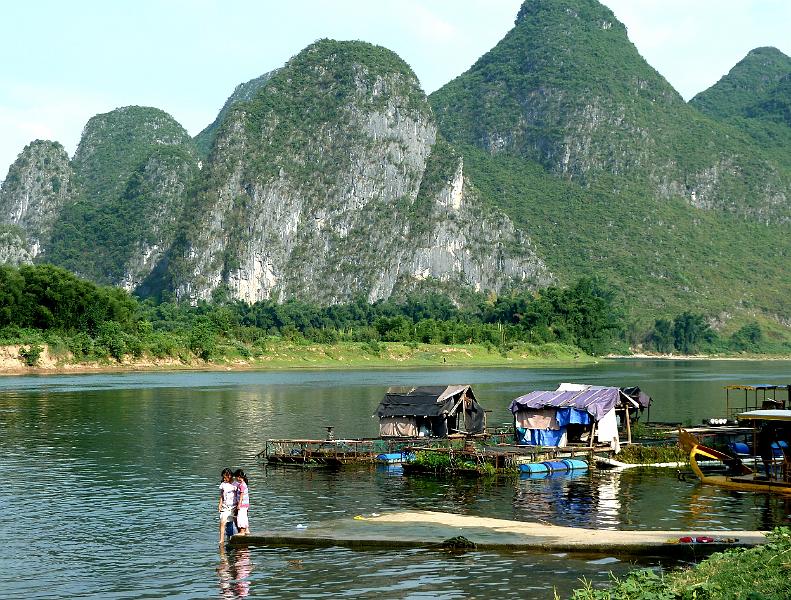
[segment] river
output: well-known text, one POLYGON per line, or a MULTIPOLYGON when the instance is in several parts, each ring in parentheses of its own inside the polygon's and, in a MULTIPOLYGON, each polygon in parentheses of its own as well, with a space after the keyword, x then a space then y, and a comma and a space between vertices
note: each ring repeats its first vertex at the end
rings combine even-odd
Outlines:
POLYGON ((469 382, 490 414, 489 425, 511 422, 507 407, 512 398, 535 389, 554 389, 562 380, 607 385, 639 385, 654 397, 651 420, 694 422, 724 412, 724 385, 734 383, 789 383, 791 363, 778 361, 680 361, 612 360, 589 366, 516 369, 134 373, 0 378, 0 502, 5 517, 0 521, 0 596, 49 598, 253 598, 385 597, 390 598, 540 598, 565 597, 584 578, 600 586, 635 566, 609 557, 477 552, 454 556, 428 551, 357 551, 341 548, 300 550, 255 548, 219 553, 217 546, 217 487, 222 467, 243 467, 249 474, 251 493, 251 529, 306 526, 342 517, 407 509, 432 509, 474 515, 600 528, 645 529, 754 529, 789 523, 789 501, 766 495, 724 491, 677 479, 673 470, 602 472, 543 480, 513 479, 454 480, 402 476, 397 470, 354 468, 340 470, 268 468, 255 460, 267 438, 322 437, 330 424, 338 437, 376 436, 377 424, 372 415, 387 386, 469 382))

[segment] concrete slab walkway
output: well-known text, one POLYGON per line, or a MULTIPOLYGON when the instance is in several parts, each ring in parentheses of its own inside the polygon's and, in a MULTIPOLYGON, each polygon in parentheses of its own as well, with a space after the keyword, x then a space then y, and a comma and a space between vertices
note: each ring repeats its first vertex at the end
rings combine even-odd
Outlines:
POLYGON ((284 547, 317 547, 342 546, 361 549, 416 548, 442 548, 443 541, 462 535, 475 544, 478 550, 557 552, 572 552, 590 555, 683 557, 705 555, 728 548, 752 546, 766 542, 765 533, 760 531, 723 531, 719 530, 649 531, 599 530, 426 511, 405 511, 372 516, 357 516, 300 528, 284 529, 233 537, 230 543, 234 545, 260 545, 284 547))

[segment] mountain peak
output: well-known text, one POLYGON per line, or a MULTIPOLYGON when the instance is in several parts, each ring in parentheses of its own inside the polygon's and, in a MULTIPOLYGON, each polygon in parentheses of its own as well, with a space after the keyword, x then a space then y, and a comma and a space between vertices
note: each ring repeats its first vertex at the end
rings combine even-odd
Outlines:
POLYGON ((613 171, 622 172, 630 166, 620 158, 628 155, 626 147, 640 147, 646 119, 685 107, 682 98, 640 55, 628 38, 625 26, 617 20, 610 10, 595 0, 526 0, 520 9, 515 26, 494 48, 482 57, 466 72, 433 94, 430 99, 442 133, 448 140, 479 146, 493 154, 503 152, 532 159, 551 171, 573 177, 586 177, 588 172, 613 171), (617 146, 611 143, 613 129, 625 132, 617 146), (580 137, 588 141, 579 145, 574 140, 580 137))
POLYGON ((614 28, 618 31, 626 32, 626 28, 615 16, 611 10, 596 0, 525 0, 520 8, 515 21, 515 25, 532 22, 545 22, 550 19, 565 19, 570 22, 574 21, 602 29, 607 30, 614 28))
POLYGON ((690 100, 690 104, 712 117, 723 118, 747 114, 755 104, 763 101, 785 76, 791 73, 791 59, 777 48, 771 47, 760 47, 752 50, 715 84, 690 100))

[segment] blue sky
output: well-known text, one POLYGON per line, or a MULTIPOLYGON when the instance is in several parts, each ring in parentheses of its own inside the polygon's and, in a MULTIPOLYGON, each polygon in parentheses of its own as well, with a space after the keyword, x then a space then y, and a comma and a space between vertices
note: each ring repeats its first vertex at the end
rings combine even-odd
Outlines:
MULTIPOLYGON (((0 179, 25 145, 34 139, 57 139, 72 154, 89 117, 126 105, 151 105, 171 113, 193 136, 209 123, 237 84, 278 67, 311 42, 322 37, 366 40, 392 49, 410 64, 429 93, 464 71, 478 58, 496 44, 512 26, 521 0, 288 0, 273 2, 262 0, 28 0, 0 2, 0 22, 4 23, 0 51, 0 179)), ((641 53, 686 99, 712 85, 753 47, 774 46, 791 56, 791 0, 603 0, 629 29, 629 37, 641 53)))

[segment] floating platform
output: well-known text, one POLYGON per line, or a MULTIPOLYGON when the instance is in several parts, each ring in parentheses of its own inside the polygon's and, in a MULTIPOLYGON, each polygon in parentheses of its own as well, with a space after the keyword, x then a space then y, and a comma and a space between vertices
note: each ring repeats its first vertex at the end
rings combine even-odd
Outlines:
POLYGON ((388 461, 379 457, 389 455, 394 458, 406 452, 411 454, 415 448, 429 447, 433 444, 441 443, 449 445, 454 442, 458 445, 464 443, 463 439, 444 439, 439 442, 434 438, 363 438, 359 439, 316 440, 312 439, 268 439, 264 449, 257 454, 257 458, 270 464, 305 466, 320 466, 339 467, 345 465, 387 463, 388 461))
POLYGON ((229 544, 236 546, 257 545, 275 547, 322 547, 341 546, 356 549, 398 549, 411 548, 444 549, 444 543, 460 536, 473 543, 477 550, 578 553, 587 555, 671 557, 675 558, 698 557, 729 548, 755 546, 766 542, 765 532, 757 531, 688 530, 680 531, 631 531, 576 528, 537 523, 478 517, 428 511, 404 511, 366 517, 360 516, 323 523, 233 537, 229 544))
MULTIPOLYGON (((315 466, 339 467, 346 465, 383 464, 404 464, 409 472, 435 472, 412 462, 417 452, 432 452, 450 455, 459 461, 477 466, 470 473, 478 472, 480 466, 486 464, 498 472, 509 471, 518 472, 521 464, 532 462, 573 460, 581 457, 590 462, 594 455, 612 455, 609 445, 549 447, 516 445, 510 442, 512 434, 493 434, 472 437, 452 436, 445 438, 374 438, 326 440, 304 439, 268 439, 264 449, 256 455, 258 459, 274 465, 315 466)), ((459 472, 465 469, 443 469, 447 471, 459 472)))

